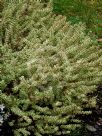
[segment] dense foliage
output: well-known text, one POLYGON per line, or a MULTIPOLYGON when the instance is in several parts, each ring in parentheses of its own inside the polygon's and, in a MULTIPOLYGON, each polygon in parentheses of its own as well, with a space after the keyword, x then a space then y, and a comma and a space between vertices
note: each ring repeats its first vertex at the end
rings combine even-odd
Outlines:
POLYGON ((17 117, 8 123, 12 127, 15 136, 25 135, 23 136, 32 135, 39 136, 46 135, 50 136, 55 135, 68 135, 70 131, 75 129, 76 127, 80 127, 80 120, 73 118, 78 114, 90 114, 90 111, 86 111, 88 107, 94 107, 96 102, 95 97, 91 98, 86 95, 96 90, 96 85, 102 81, 102 62, 102 50, 100 47, 96 46, 89 36, 85 35, 85 27, 82 23, 72 26, 70 22, 66 22, 66 18, 60 15, 58 16, 52 13, 52 3, 48 3, 47 7, 43 6, 39 1, 33 0, 22 0, 18 2, 4 2, 4 5, 1 16, 2 23, 1 24, 1 31, 0 56, 0 91, 0 102, 5 104, 9 111, 17 117))

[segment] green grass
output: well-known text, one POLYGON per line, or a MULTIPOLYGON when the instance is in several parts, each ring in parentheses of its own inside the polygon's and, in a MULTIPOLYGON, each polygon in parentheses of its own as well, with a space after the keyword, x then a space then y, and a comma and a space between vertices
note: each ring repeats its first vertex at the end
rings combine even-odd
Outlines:
POLYGON ((72 23, 76 23, 80 22, 80 21, 85 23, 87 27, 87 32, 92 31, 94 35, 98 38, 102 38, 102 0, 54 0, 54 12, 60 14, 66 15, 67 16, 67 20, 71 21, 72 23))

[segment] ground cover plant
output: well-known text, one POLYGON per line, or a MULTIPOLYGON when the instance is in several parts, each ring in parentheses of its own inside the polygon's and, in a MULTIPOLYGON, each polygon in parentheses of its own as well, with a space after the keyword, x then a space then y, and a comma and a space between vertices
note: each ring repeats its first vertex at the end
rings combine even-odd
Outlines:
POLYGON ((100 46, 95 46, 96 42, 91 39, 85 32, 85 27, 82 23, 71 25, 71 23, 66 21, 66 17, 61 15, 57 16, 53 11, 52 2, 47 4, 47 6, 43 5, 40 1, 34 0, 22 0, 17 2, 13 1, 4 1, 1 16, 1 29, 0 58, 0 103, 3 103, 11 114, 13 114, 13 118, 9 119, 9 125, 12 129, 14 136, 22 136, 20 135, 29 136, 27 135, 36 136, 41 136, 45 135, 49 136, 58 135, 69 135, 71 131, 81 127, 81 119, 75 119, 76 115, 86 115, 92 112, 86 109, 90 108, 95 107, 96 103, 96 98, 88 96, 88 94, 93 93, 96 89, 97 85, 102 81, 102 50, 100 46))
MULTIPOLYGON (((68 22, 70 20, 72 23, 76 23, 80 22, 80 21, 85 23, 87 27, 87 30, 88 32, 91 31, 96 35, 97 39, 100 38, 98 39, 102 38, 102 0, 72 0, 74 1, 70 0, 54 0, 54 12, 64 15, 68 16, 67 17, 68 22)), ((100 39, 99 41, 101 41, 100 39)))

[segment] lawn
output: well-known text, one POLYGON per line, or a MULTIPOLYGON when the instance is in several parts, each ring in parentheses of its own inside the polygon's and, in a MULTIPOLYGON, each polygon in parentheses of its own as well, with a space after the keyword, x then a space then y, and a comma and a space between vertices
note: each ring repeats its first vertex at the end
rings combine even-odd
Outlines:
POLYGON ((98 40, 100 42, 102 42, 101 37, 102 39, 102 0, 72 0, 74 1, 70 0, 54 0, 54 12, 60 14, 61 14, 66 16, 68 21, 70 21, 75 24, 76 23, 80 22, 80 21, 86 24, 87 28, 87 32, 91 32, 92 30, 92 32, 98 40))

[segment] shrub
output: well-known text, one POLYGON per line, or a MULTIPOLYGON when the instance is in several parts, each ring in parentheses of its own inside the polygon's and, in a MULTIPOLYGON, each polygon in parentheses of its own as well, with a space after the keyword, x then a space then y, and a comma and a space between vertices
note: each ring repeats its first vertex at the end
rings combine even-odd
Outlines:
POLYGON ((90 111, 87 110, 88 107, 94 107, 96 102, 94 96, 92 99, 86 95, 96 90, 96 86, 102 79, 102 69, 101 71, 102 63, 101 65, 102 57, 102 50, 94 45, 94 43, 89 36, 85 35, 85 27, 83 24, 71 25, 70 22, 66 22, 66 18, 60 15, 58 16, 52 13, 52 8, 51 3, 48 3, 47 7, 43 7, 43 5, 38 1, 31 0, 27 2, 23 0, 15 4, 15 2, 9 2, 4 8, 2 12, 2 40, 0 48, 1 57, 0 62, 1 60, 0 68, 1 66, 0 85, 0 101, 5 104, 5 105, 12 114, 17 117, 9 121, 9 124, 12 128, 15 136, 25 135, 23 136, 32 135, 38 136, 47 135, 68 135, 72 129, 73 130, 81 125, 81 121, 74 118, 77 114, 90 114, 90 111))

